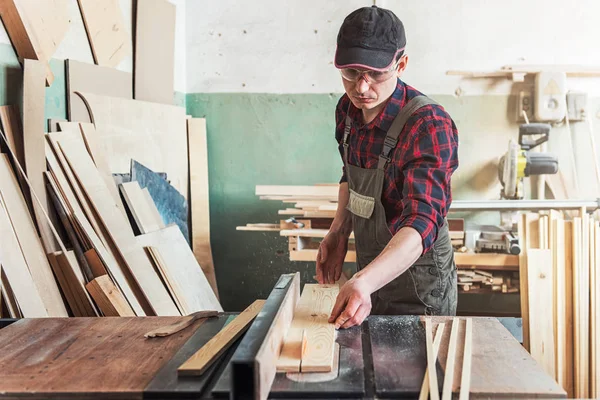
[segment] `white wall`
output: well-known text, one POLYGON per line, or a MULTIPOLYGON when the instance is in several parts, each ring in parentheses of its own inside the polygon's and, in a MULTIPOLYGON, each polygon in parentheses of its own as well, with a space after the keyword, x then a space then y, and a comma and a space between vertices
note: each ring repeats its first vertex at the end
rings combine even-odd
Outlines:
MULTIPOLYGON (((468 80, 446 75, 446 70, 495 70, 506 64, 522 63, 533 64, 571 64, 600 65, 600 53, 598 49, 600 0, 578 0, 571 2, 563 0, 375 0, 379 6, 392 9, 405 24, 410 60, 404 79, 425 93, 436 94, 454 94, 459 87, 464 95, 475 95, 484 93, 509 94, 512 86, 508 80, 468 80)), ((339 75, 331 63, 334 55, 336 35, 345 16, 358 7, 371 5, 373 1, 271 0, 244 2, 233 0, 210 1, 206 0, 187 0, 187 92, 338 93, 342 91, 339 75)), ((593 94, 600 94, 600 79, 569 79, 571 89, 583 89, 593 94)))

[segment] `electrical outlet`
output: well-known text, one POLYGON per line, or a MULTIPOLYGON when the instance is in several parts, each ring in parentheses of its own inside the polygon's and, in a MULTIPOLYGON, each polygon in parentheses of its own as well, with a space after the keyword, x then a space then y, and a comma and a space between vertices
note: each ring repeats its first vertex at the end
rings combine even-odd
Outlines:
POLYGON ((587 107, 588 94, 584 92, 579 92, 569 91, 567 94, 567 104, 568 116, 570 121, 581 121, 586 119, 585 111, 587 107))
POLYGON ((532 92, 526 91, 520 91, 518 95, 516 111, 516 120, 520 122, 525 122, 525 119, 523 115, 523 110, 530 122, 534 120, 534 97, 532 92))

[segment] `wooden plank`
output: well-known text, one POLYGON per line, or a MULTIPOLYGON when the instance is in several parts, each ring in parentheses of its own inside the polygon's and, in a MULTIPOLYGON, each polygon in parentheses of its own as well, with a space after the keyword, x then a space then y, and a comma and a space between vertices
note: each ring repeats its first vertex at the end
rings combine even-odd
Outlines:
POLYGON ((128 222, 113 202, 109 191, 83 145, 79 141, 69 140, 59 140, 60 146, 79 182, 81 184, 108 232, 116 247, 146 298, 151 308, 144 311, 153 312, 157 315, 177 315, 179 312, 159 278, 154 271, 142 248, 138 246, 132 233, 128 222))
MULTIPOLYGON (((290 261, 316 261, 317 254, 318 250, 314 249, 308 249, 304 250, 290 251, 290 261)), ((356 262, 356 252, 349 250, 345 258, 345 262, 356 262)))
POLYGON ((67 312, 41 243, 23 197, 19 190, 17 181, 11 170, 8 158, 4 155, 0 155, 0 191, 17 238, 34 282, 39 291, 49 316, 67 316, 67 312))
POLYGON ((142 193, 148 205, 149 209, 153 216, 153 220, 157 223, 160 229, 165 228, 166 226, 163 221, 161 216, 155 203, 151 196, 148 188, 147 187, 142 189, 142 193))
POLYGON ((132 100, 78 92, 85 102, 99 137, 100 146, 105 154, 111 154, 108 160, 111 173, 129 173, 132 158, 154 171, 166 173, 172 185, 187 199, 188 193, 188 156, 185 108, 137 100, 132 100))
POLYGON ((429 379, 430 397, 431 400, 439 400, 439 390, 437 378, 436 357, 434 356, 433 345, 432 322, 430 318, 425 318, 426 340, 427 366, 428 370, 432 372, 428 374, 429 379))
MULTIPOLYGON (((456 348, 458 336, 458 332, 460 323, 460 319, 456 317, 453 318, 452 326, 449 343, 444 380, 442 391, 442 400, 450 400, 452 396, 452 388, 454 380, 454 372, 456 356, 456 348)), ((436 359, 438 354, 435 354, 436 359)))
POLYGON ((0 330, 0 385, 0 391, 4 396, 12 398, 52 398, 141 399, 145 388, 151 380, 196 331, 203 321, 196 322, 193 327, 159 340, 148 340, 143 336, 145 332, 183 320, 183 317, 155 317, 151 318, 129 317, 114 318, 74 318, 28 319, 20 321, 0 330))
MULTIPOLYGON (((26 261, 14 231, 6 209, 7 205, 3 200, 4 194, 0 192, 0 238, 0 262, 4 273, 18 303, 24 317, 28 318, 41 317, 47 317, 51 315, 44 302, 42 294, 36 285, 26 263, 26 261)), ((4 180, 0 176, 0 183, 4 180)), ((67 316, 66 309, 63 316, 67 316)))
POLYGON ((15 296, 9 283, 4 271, 0 264, 0 283, 2 286, 2 296, 8 311, 8 316, 11 318, 24 318, 20 310, 16 301, 15 296))
MULTIPOLYGON (((326 229, 309 229, 304 228, 300 229, 289 229, 281 230, 280 235, 283 236, 296 236, 301 237, 320 238, 324 238, 330 230, 326 229)), ((353 239, 354 235, 352 231, 350 238, 353 239)))
POLYGON ((94 248, 92 248, 83 253, 92 271, 94 278, 101 277, 99 276, 107 275, 108 273, 97 252, 94 248))
POLYGON ((465 331, 464 348, 463 363, 461 373, 461 378, 460 391, 459 400, 465 400, 469 399, 470 394, 471 378, 472 350, 473 322, 471 318, 467 318, 466 321, 465 331))
POLYGON ((576 398, 581 398, 584 390, 582 386, 583 379, 582 364, 582 333, 581 318, 582 320, 581 305, 582 300, 581 297, 581 260, 582 256, 581 252, 582 234, 582 221, 580 217, 573 217, 573 240, 572 244, 573 254, 573 305, 574 315, 573 319, 574 327, 574 391, 576 398))
POLYGON ((218 333, 183 364, 178 369, 178 374, 183 376, 192 375, 200 375, 204 373, 209 366, 229 348, 229 346, 243 334, 251 323, 261 310, 266 300, 256 300, 218 333))
POLYGON ((0 3, 0 13, 6 30, 10 38, 20 63, 24 63, 24 59, 39 60, 43 65, 46 84, 50 86, 55 79, 48 63, 69 29, 70 19, 68 8, 68 0, 37 1, 33 0, 5 0, 0 3))
POLYGON ((598 253, 600 250, 600 227, 596 220, 595 227, 595 249, 596 253, 594 269, 595 269, 595 284, 591 288, 595 293, 593 321, 594 327, 594 333, 592 336, 595 342, 594 353, 593 355, 595 368, 595 374, 591 377, 596 386, 595 387, 596 391, 592 394, 597 398, 600 397, 600 345, 599 341, 600 329, 600 254, 598 253))
POLYGON ((83 316, 93 317, 98 316, 98 314, 93 305, 92 300, 85 288, 86 281, 79 267, 73 251, 67 251, 66 253, 60 252, 57 256, 57 260, 61 266, 63 273, 71 286, 73 292, 79 301, 83 316))
POLYGON ((568 361, 567 346, 567 299, 566 295, 567 281, 565 227, 565 222, 562 220, 553 220, 553 227, 552 247, 553 255, 554 275, 555 325, 556 357, 556 377, 559 384, 568 391, 568 378, 567 365, 568 361))
POLYGON ((87 123, 92 122, 86 106, 80 97, 73 92, 81 92, 86 92, 116 97, 120 97, 129 99, 133 99, 133 79, 131 73, 107 67, 85 63, 74 60, 65 59, 67 92, 67 114, 70 121, 75 121, 87 123))
POLYGON ((135 66, 135 99, 165 104, 174 104, 174 68, 175 38, 176 6, 165 0, 145 0, 137 3, 135 66))
POLYGON ((182 302, 184 296, 178 296, 177 290, 175 289, 176 285, 175 279, 170 274, 170 272, 158 248, 151 246, 143 247, 147 255, 168 291, 176 305, 182 315, 188 315, 185 311, 186 309, 182 302))
POLYGON ((127 30, 123 15, 118 0, 106 0, 99 2, 95 0, 78 0, 79 6, 91 48, 95 63, 101 66, 108 67, 115 67, 125 58, 131 54, 131 35, 127 30))
MULTIPOLYGON (((444 330, 445 323, 438 323, 437 328, 433 344, 433 350, 435 358, 437 359, 440 346, 444 330)), ((429 368, 427 368, 424 376, 419 397, 419 400, 427 400, 429 397, 429 368)))
POLYGON ((565 328, 566 332, 565 341, 565 367, 564 371, 565 375, 565 386, 564 387, 568 394, 569 399, 574 397, 574 305, 574 293, 573 270, 574 265, 573 250, 573 221, 564 221, 564 244, 565 266, 564 286, 565 300, 564 304, 565 308, 565 328))
POLYGON ((86 287, 92 297, 104 315, 108 317, 116 317, 135 316, 135 314, 123 296, 114 284, 108 275, 104 275, 96 278, 88 283, 86 287))
POLYGON ((596 380, 597 372, 597 362, 596 358, 597 350, 597 334, 595 321, 597 312, 596 309, 596 278, 596 257, 597 241, 596 234, 597 230, 595 221, 590 217, 590 243, 589 250, 590 254, 589 273, 589 287, 588 289, 590 297, 590 327, 589 331, 590 337, 590 394, 591 398, 597 398, 597 384, 596 380))
POLYGON ((165 263, 162 267, 167 269, 169 275, 172 279, 173 288, 177 297, 184 307, 184 314, 190 314, 197 311, 210 310, 223 311, 221 305, 212 291, 208 282, 196 260, 187 242, 178 227, 173 224, 166 228, 136 237, 136 241, 140 247, 154 247, 158 249, 165 263))
POLYGON ((328 320, 336 300, 339 289, 339 285, 328 285, 306 284, 299 301, 294 312, 294 317, 285 338, 277 364, 277 372, 330 372, 332 368, 335 334, 335 327, 328 320), (307 345, 306 352, 302 355, 302 336, 305 331, 307 336, 307 345))
POLYGON ((162 224, 162 220, 156 220, 156 216, 153 212, 137 181, 133 181, 120 184, 120 190, 127 204, 128 208, 132 215, 140 233, 144 234, 153 232, 161 229, 162 224))
POLYGON ((553 304, 553 289, 552 252, 547 249, 529 249, 527 256, 529 302, 530 346, 530 352, 533 358, 542 365, 543 369, 553 378, 556 376, 555 365, 554 340, 554 321, 552 308, 548 306, 553 304))
POLYGON ((53 270, 60 287, 63 295, 70 309, 71 313, 74 317, 83 317, 85 313, 82 309, 79 298, 75 295, 71 287, 70 283, 65 276, 62 270, 62 267, 58 261, 56 256, 63 253, 61 251, 57 252, 48 254, 48 259, 51 266, 53 270))
POLYGON ((589 258, 590 260, 589 245, 590 241, 589 234, 589 216, 586 212, 582 212, 582 238, 581 251, 583 255, 581 263, 580 285, 581 307, 581 348, 581 363, 582 383, 582 397, 589 398, 589 390, 590 386, 589 381, 590 375, 589 330, 590 326, 589 305, 589 258))
POLYGON ((4 106, 0 106, 0 123, 1 121, 3 131, 8 140, 8 145, 16 156, 19 163, 23 166, 25 165, 23 134, 20 121, 20 117, 15 106, 9 105, 4 106))
POLYGON ((202 268, 215 294, 218 298, 218 291, 211 247, 210 234, 209 182, 206 119, 192 118, 187 120, 189 173, 190 179, 190 204, 192 248, 197 261, 202 268))
POLYGON ((41 62, 32 60, 25 60, 24 64, 23 85, 23 132, 25 163, 25 169, 33 190, 39 199, 42 205, 33 200, 33 208, 46 253, 53 252, 59 250, 58 244, 53 236, 48 222, 44 216, 44 212, 49 210, 43 174, 46 169, 44 135, 44 124, 45 90, 44 81, 45 73, 44 66, 41 62))
POLYGON ((299 186, 257 185, 254 193, 258 196, 303 196, 307 197, 310 196, 317 197, 322 196, 326 198, 332 197, 337 198, 339 189, 339 185, 325 186, 299 186))

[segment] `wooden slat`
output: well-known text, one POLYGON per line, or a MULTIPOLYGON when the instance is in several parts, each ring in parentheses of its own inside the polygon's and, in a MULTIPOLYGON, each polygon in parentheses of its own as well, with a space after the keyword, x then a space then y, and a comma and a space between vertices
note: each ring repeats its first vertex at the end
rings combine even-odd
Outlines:
POLYGON ((110 158, 107 157, 111 173, 129 173, 132 159, 157 172, 165 172, 171 184, 187 199, 188 193, 188 156, 185 108, 137 100, 132 100, 78 92, 85 102, 97 132, 101 149, 106 154, 110 154, 110 158))
POLYGON ((85 63, 74 60, 65 60, 66 72, 67 96, 67 112, 70 121, 91 122, 90 116, 86 106, 80 97, 74 93, 75 91, 82 92, 87 92, 116 97, 133 99, 133 79, 131 73, 107 67, 85 63))
MULTIPOLYGON (((3 201, 4 195, 0 192, 0 238, 0 263, 2 263, 2 269, 8 281, 24 317, 30 318, 39 317, 47 317, 51 315, 44 302, 42 294, 36 285, 26 263, 25 259, 6 210, 7 204, 3 201)), ((0 184, 4 178, 0 176, 0 184)), ((67 316, 66 309, 63 316, 67 316)))
POLYGON ((437 378, 437 373, 436 362, 437 358, 434 354, 433 345, 432 322, 430 318, 425 318, 426 341, 427 369, 432 372, 428 374, 429 379, 430 397, 431 400, 439 400, 439 390, 437 378))
POLYGON ((0 283, 2 286, 2 296, 6 306, 10 318, 24 318, 16 302, 15 296, 9 283, 4 271, 0 264, 0 283))
POLYGON ((25 169, 33 190, 40 200, 41 205, 33 200, 33 208, 46 253, 53 252, 59 250, 58 244, 53 236, 49 223, 45 218, 43 211, 49 211, 43 174, 46 169, 44 135, 44 124, 45 88, 44 84, 45 74, 44 66, 41 62, 32 60, 25 60, 24 64, 23 85, 23 132, 25 163, 25 169))
POLYGON ((567 316, 566 277, 567 273, 566 260, 565 224, 563 220, 553 220, 552 251, 553 251, 554 279, 554 285, 555 323, 556 359, 556 379, 559 384, 568 391, 568 378, 567 365, 568 361, 567 348, 567 316))
POLYGON ((163 267, 168 270, 168 274, 172 279, 172 284, 177 297, 184 307, 185 314, 190 314, 197 311, 210 310, 223 310, 203 273, 182 233, 176 225, 171 225, 163 229, 136 237, 137 244, 142 247, 154 247, 158 249, 165 263, 163 267))
POLYGON ((211 247, 210 235, 209 183, 206 120, 198 118, 187 119, 188 138, 190 189, 190 200, 192 248, 197 261, 202 268, 213 290, 218 298, 218 290, 211 247))
POLYGON ((179 315, 178 310, 154 271, 142 248, 137 245, 128 222, 113 202, 109 191, 83 145, 77 141, 67 140, 59 140, 60 146, 71 167, 92 203, 102 222, 135 279, 152 308, 145 312, 153 312, 157 315, 179 315))
POLYGON ((573 269, 574 265, 573 250, 573 221, 564 221, 564 249, 565 263, 564 286, 565 300, 564 304, 565 310, 565 328, 566 332, 565 339, 565 359, 564 363, 565 383, 564 387, 568 394, 569 399, 574 397, 574 305, 574 294, 573 269))
POLYGON ((109 274, 108 273, 97 252, 94 248, 92 248, 83 253, 91 269, 94 278, 109 274))
POLYGON ((595 392, 591 395, 596 398, 600 397, 600 345, 599 341, 600 329, 600 254, 598 253, 600 250, 600 227, 596 220, 595 227, 595 249, 596 253, 594 269, 595 271, 595 284, 591 288, 594 293, 594 312, 593 316, 594 332, 592 336, 595 342, 593 358, 595 367, 595 372, 592 378, 595 384, 595 392))
POLYGON ((465 400, 469 399, 471 380, 472 351, 472 342, 473 330, 472 326, 473 320, 467 317, 465 325, 464 351, 463 358, 463 363, 461 371, 461 380, 460 389, 459 400, 465 400))
POLYGON ((77 260, 73 251, 67 251, 66 253, 60 252, 56 257, 62 269, 63 273, 71 286, 73 292, 79 302, 83 316, 94 317, 98 315, 93 305, 92 300, 85 288, 86 281, 78 265, 77 260))
POLYGON ((590 342, 589 331, 590 326, 589 305, 590 294, 589 291, 589 262, 590 258, 589 245, 590 240, 589 233, 589 216, 583 209, 582 216, 582 238, 581 251, 583 255, 580 266, 581 270, 580 279, 581 277, 580 287, 581 305, 581 345, 581 363, 582 383, 582 397, 586 398, 589 397, 590 381, 589 383, 590 373, 590 359, 589 346, 590 342))
POLYGON ((153 216, 153 220, 158 224, 160 229, 164 228, 166 226, 165 225, 160 214, 156 205, 150 194, 149 190, 147 187, 142 189, 142 193, 148 205, 150 211, 153 216))
POLYGON ((265 302, 264 300, 256 300, 218 333, 184 363, 178 369, 178 374, 183 376, 192 375, 201 375, 212 365, 213 361, 225 352, 233 342, 243 334, 249 325, 259 313, 265 302))
POLYGON ((4 155, 0 155, 0 191, 19 243, 35 284, 38 289, 49 316, 67 316, 67 311, 63 302, 56 282, 35 228, 24 199, 19 190, 17 181, 11 170, 8 158, 4 155))
POLYGON ((165 0, 146 0, 137 2, 136 39, 135 62, 135 85, 134 95, 135 99, 165 104, 174 104, 174 63, 176 6, 165 0))
POLYGON ((551 306, 553 303, 553 277, 552 254, 550 250, 546 249, 528 249, 527 259, 529 300, 530 346, 530 352, 533 358, 542 365, 543 369, 552 377, 556 377, 555 366, 554 339, 554 324, 553 311, 551 306))
POLYGON ((19 61, 23 63, 24 59, 39 60, 43 65, 46 84, 50 86, 55 79, 48 63, 69 29, 70 19, 68 11, 68 0, 50 0, 46 1, 26 0, 5 0, 0 3, 0 12, 6 30, 16 51, 19 61))
POLYGON ((18 110, 13 106, 8 105, 4 106, 0 106, 0 122, 1 122, 3 131, 8 140, 8 145, 16 156, 19 163, 23 166, 25 166, 23 135, 18 110))
POLYGON ((119 0, 105 0, 101 1, 91 0, 78 0, 79 6, 81 12, 94 59, 96 64, 107 67, 115 67, 125 58, 131 54, 131 34, 127 31, 125 22, 120 7, 119 0))
POLYGON ((187 315, 186 310, 186 306, 182 303, 183 299, 183 296, 178 296, 177 286, 174 278, 170 274, 170 272, 158 248, 152 246, 144 247, 144 249, 149 259, 153 265, 176 305, 182 315, 187 315))
POLYGON ((143 193, 137 181, 127 182, 120 185, 120 189, 137 226, 141 234, 150 233, 159 230, 164 225, 161 220, 156 220, 156 216, 143 193))
POLYGON ((135 316, 135 314, 123 296, 114 284, 108 275, 103 275, 89 282, 86 286, 87 289, 102 312, 106 316, 122 316, 135 316))
MULTIPOLYGON (((455 317, 453 319, 451 332, 449 342, 448 351, 448 355, 446 363, 446 368, 444 377, 444 381, 442 391, 442 400, 450 400, 452 396, 452 388, 454 380, 454 371, 456 359, 456 349, 458 337, 458 333, 460 322, 459 318, 455 317)), ((437 359, 437 352, 434 348, 435 356, 437 359)))
POLYGON ((596 317, 597 313, 596 306, 597 302, 596 297, 598 295, 596 291, 596 280, 597 248, 597 240, 596 236, 597 230, 597 225, 594 220, 590 217, 590 244, 589 249, 590 255, 589 272, 590 316, 590 328, 589 332, 590 336, 590 396, 593 398, 598 398, 597 391, 597 384, 596 380, 597 372, 597 361, 596 357, 597 351, 597 338, 598 332, 596 329, 596 317))
MULTIPOLYGON (((316 261, 318 250, 314 249, 307 249, 305 250, 290 251, 290 261, 316 261)), ((349 250, 344 261, 347 262, 356 262, 356 252, 349 250)))
POLYGON ((329 372, 332 368, 335 333, 335 327, 328 320, 336 300, 339 289, 339 285, 326 285, 306 284, 294 313, 294 318, 285 339, 277 365, 277 370, 281 372, 329 372), (307 336, 307 346, 306 351, 303 356, 301 349, 303 331, 307 336))
MULTIPOLYGON (((435 358, 437 359, 440 346, 444 331, 445 323, 438 323, 433 345, 433 350, 435 358)), ((425 372, 421 389, 419 397, 419 400, 427 400, 429 397, 429 369, 427 368, 425 372)))

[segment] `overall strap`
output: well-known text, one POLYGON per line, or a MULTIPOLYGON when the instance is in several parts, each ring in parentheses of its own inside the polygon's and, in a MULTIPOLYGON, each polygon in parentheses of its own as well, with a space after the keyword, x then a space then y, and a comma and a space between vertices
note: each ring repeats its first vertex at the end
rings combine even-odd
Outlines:
POLYGON ((437 104, 436 102, 426 96, 420 95, 410 100, 400 111, 392 123, 385 137, 382 153, 379 157, 378 169, 384 169, 387 164, 390 160, 390 155, 397 145, 399 136, 408 120, 416 110, 424 106, 432 104, 437 104))

